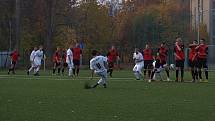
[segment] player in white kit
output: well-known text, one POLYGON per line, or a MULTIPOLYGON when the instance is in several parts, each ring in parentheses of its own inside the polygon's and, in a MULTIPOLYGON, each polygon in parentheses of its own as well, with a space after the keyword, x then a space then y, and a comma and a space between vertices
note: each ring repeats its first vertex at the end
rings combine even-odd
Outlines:
POLYGON ((139 79, 143 78, 142 69, 144 66, 144 59, 142 53, 139 52, 139 49, 135 48, 135 52, 133 54, 133 58, 135 62, 135 65, 133 69, 134 74, 137 80, 141 80, 139 79))
POLYGON ((44 54, 43 51, 43 47, 41 46, 38 48, 40 49, 35 52, 35 56, 33 60, 35 68, 35 74, 33 75, 38 76, 39 76, 39 72, 41 65, 44 54))
POLYGON ((103 56, 97 54, 99 53, 95 50, 93 50, 92 53, 93 58, 90 61, 90 68, 92 71, 92 78, 94 74, 94 73, 101 77, 99 81, 93 86, 92 87, 92 88, 96 88, 99 85, 103 85, 104 88, 108 87, 107 86, 107 71, 108 65, 107 58, 103 56))
POLYGON ((69 74, 67 75, 72 76, 72 72, 74 67, 73 61, 73 57, 72 46, 70 46, 70 47, 67 51, 66 62, 68 66, 69 72, 69 74))
POLYGON ((28 76, 33 69, 34 69, 35 72, 35 66, 34 62, 35 54, 37 50, 37 47, 34 47, 34 49, 31 53, 30 58, 31 66, 27 72, 27 74, 28 76))

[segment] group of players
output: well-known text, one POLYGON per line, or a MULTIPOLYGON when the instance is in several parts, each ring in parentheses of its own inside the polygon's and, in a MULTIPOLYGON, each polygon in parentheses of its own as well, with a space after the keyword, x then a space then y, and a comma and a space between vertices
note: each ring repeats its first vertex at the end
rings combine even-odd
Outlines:
MULTIPOLYGON (((153 55, 153 51, 148 43, 143 51, 141 51, 136 47, 133 57, 135 64, 133 70, 134 74, 137 80, 144 79, 148 79, 149 82, 156 80, 156 76, 160 76, 160 80, 163 80, 160 73, 163 71, 165 71, 167 75, 167 81, 170 81, 170 70, 174 68, 176 73, 176 82, 184 82, 184 67, 185 57, 184 46, 181 38, 177 38, 174 45, 175 67, 172 63, 169 67, 168 63, 167 65, 168 49, 166 46, 165 42, 161 43, 156 55, 153 55), (179 79, 179 72, 180 72, 181 76, 179 79), (144 68, 144 73, 141 72, 144 68), (148 75, 146 74, 148 70, 148 75)), ((63 75, 66 67, 68 67, 68 75, 70 76, 74 75, 78 76, 80 67, 80 60, 82 56, 82 51, 77 43, 74 48, 72 45, 69 49, 62 49, 62 50, 58 47, 55 52, 53 56, 53 74, 55 74, 57 69, 58 74, 62 73, 63 75)), ((205 40, 201 39, 199 44, 195 39, 189 46, 190 50, 189 55, 189 65, 191 69, 192 79, 192 83, 198 80, 202 82, 202 67, 205 72, 205 81, 208 81, 208 70, 207 61, 208 49, 208 45, 205 44, 205 40)), ((110 73, 110 77, 112 77, 113 70, 115 61, 119 60, 119 55, 117 51, 113 45, 106 56, 102 56, 98 51, 94 50, 92 53, 93 58, 90 62, 90 69, 102 78, 98 82, 94 87, 100 84, 102 84, 106 87, 107 74, 110 73)), ((30 56, 31 66, 27 72, 28 76, 33 69, 34 71, 34 75, 37 76, 39 75, 39 71, 42 61, 44 57, 43 48, 41 45, 38 50, 36 46, 30 56)), ((11 71, 15 74, 15 66, 19 55, 17 50, 16 50, 10 54, 12 61, 11 67, 9 68, 8 75, 11 71)))
MULTIPOLYGON (((139 49, 136 48, 134 53, 133 58, 134 59, 136 64, 133 69, 135 75, 137 80, 138 80, 142 77, 146 78, 146 72, 148 69, 148 74, 149 82, 156 79, 156 75, 160 76, 160 80, 162 80, 162 78, 160 74, 163 70, 165 70, 167 75, 167 81, 170 81, 170 76, 169 72, 171 69, 175 69, 176 73, 176 82, 180 82, 178 81, 184 82, 184 69, 185 57, 184 46, 181 38, 177 38, 175 42, 174 48, 175 64, 176 65, 172 64, 171 63, 169 67, 167 63, 168 50, 164 42, 162 43, 161 44, 155 56, 153 56, 153 52, 148 43, 142 53, 139 49), (142 73, 142 68, 144 68, 144 76, 142 73), (179 72, 181 72, 181 77, 179 80, 179 72)), ((189 64, 192 76, 192 82, 196 82, 198 80, 207 82, 208 80, 208 70, 207 61, 208 49, 208 45, 205 44, 205 39, 201 39, 199 44, 197 40, 194 40, 189 46, 190 49, 189 54, 189 64), (202 80, 202 68, 204 69, 205 73, 205 80, 202 80)))

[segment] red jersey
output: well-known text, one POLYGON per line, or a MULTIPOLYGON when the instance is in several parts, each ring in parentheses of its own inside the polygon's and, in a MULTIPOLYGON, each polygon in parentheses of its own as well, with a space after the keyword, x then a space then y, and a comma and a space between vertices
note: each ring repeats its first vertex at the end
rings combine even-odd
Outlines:
POLYGON ((117 50, 115 49, 111 49, 108 53, 107 55, 108 59, 109 62, 113 62, 116 61, 118 54, 117 50))
POLYGON ((166 62, 167 59, 168 49, 164 47, 160 47, 158 50, 159 55, 160 59, 162 62, 166 62))
POLYGON ((197 45, 191 45, 189 46, 190 50, 189 55, 189 60, 193 61, 196 60, 197 54, 196 49, 197 45))
POLYGON ((18 51, 15 51, 11 53, 10 56, 12 61, 18 61, 19 54, 18 51))
POLYGON ((175 46, 174 51, 174 52, 178 57, 175 57, 176 60, 185 60, 184 47, 184 45, 180 45, 178 46, 182 49, 181 50, 177 49, 179 48, 175 46), (179 56, 181 58, 178 58, 179 56))
POLYGON ((143 50, 144 60, 153 60, 153 54, 152 56, 153 52, 152 49, 145 49, 143 50))
POLYGON ((53 60, 55 62, 60 62, 61 58, 60 53, 61 52, 57 51, 54 53, 53 60))
POLYGON ((205 59, 207 58, 208 52, 208 46, 205 44, 201 45, 200 45, 198 49, 198 58, 205 59))
POLYGON ((80 55, 82 54, 82 50, 79 48, 77 47, 72 49, 73 55, 73 60, 80 60, 80 55))

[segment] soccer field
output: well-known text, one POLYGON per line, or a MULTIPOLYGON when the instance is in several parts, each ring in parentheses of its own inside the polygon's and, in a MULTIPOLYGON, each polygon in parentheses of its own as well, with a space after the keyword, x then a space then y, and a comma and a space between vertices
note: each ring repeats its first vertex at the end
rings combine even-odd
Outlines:
MULTIPOLYGON (((84 84, 87 80, 90 84, 94 84, 97 80, 97 77, 90 81, 90 71, 82 70, 80 76, 75 78, 71 79, 66 76, 53 76, 47 72, 45 73, 41 72, 41 77, 27 76, 24 71, 18 71, 16 75, 6 75, 6 71, 0 71, 0 121, 215 121, 215 76, 214 71, 210 73, 209 83, 186 83, 164 82, 158 82, 148 83, 144 81, 137 81, 134 79, 131 71, 120 71, 114 73, 114 77, 108 79, 108 88, 105 89, 101 87, 88 90, 84 89, 84 84)), ((188 75, 185 80, 190 81, 188 75)))

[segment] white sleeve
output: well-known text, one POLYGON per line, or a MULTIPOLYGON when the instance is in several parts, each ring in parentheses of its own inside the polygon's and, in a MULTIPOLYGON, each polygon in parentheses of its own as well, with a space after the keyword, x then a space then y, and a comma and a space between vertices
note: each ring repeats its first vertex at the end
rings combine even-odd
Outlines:
POLYGON ((93 70, 94 70, 93 65, 93 61, 90 61, 90 69, 93 70))

